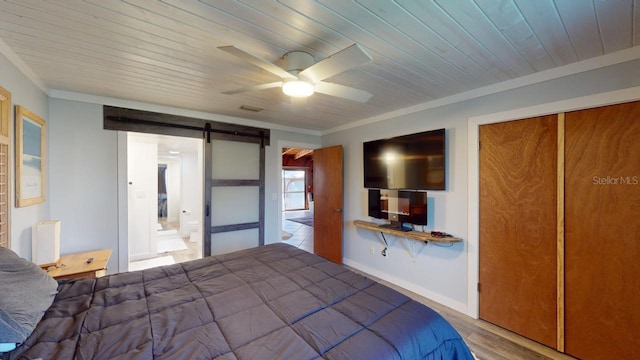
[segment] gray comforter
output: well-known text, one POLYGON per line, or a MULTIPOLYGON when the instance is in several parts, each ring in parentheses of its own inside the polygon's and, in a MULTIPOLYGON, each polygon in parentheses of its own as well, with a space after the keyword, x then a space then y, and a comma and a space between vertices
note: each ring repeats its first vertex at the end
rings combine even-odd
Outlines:
POLYGON ((57 297, 27 341, 7 356, 12 359, 218 359, 472 359, 470 352, 458 333, 439 315, 432 310, 387 287, 319 257, 285 244, 274 244, 219 256, 146 270, 60 284, 57 297))

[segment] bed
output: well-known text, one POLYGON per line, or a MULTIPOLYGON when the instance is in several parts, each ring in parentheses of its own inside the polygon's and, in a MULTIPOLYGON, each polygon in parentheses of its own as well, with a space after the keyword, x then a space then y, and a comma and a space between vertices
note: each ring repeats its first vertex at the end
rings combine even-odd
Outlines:
POLYGON ((29 337, 14 350, 0 355, 4 359, 213 359, 220 360, 275 359, 474 359, 457 331, 436 312, 398 292, 350 270, 287 244, 279 243, 157 268, 111 275, 96 279, 88 279, 59 283, 55 298, 29 337))

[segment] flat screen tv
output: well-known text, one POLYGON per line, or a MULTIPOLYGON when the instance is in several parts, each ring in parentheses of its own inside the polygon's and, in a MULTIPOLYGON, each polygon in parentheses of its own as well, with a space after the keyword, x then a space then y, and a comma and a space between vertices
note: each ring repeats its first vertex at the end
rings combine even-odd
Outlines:
POLYGON ((402 223, 408 223, 418 225, 427 225, 427 192, 399 190, 373 189, 369 189, 368 212, 368 216, 380 219, 388 219, 390 223, 381 226, 401 230, 411 230, 402 227, 402 223))
POLYGON ((445 129, 439 129, 414 134, 372 141, 364 142, 363 147, 364 179, 364 188, 393 189, 436 190, 446 190, 445 168, 446 164, 445 153, 445 129))

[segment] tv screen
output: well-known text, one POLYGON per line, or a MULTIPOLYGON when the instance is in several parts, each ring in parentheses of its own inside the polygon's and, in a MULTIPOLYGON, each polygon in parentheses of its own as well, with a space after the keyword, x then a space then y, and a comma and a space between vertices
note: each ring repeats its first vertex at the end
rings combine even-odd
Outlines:
POLYGON ((445 173, 445 128, 408 135, 366 142, 363 143, 364 188, 393 189, 436 190, 446 190, 445 173))
POLYGON ((401 228, 401 223, 409 223, 417 225, 427 225, 427 192, 379 189, 369 189, 368 214, 371 217, 390 220, 392 227, 401 228))

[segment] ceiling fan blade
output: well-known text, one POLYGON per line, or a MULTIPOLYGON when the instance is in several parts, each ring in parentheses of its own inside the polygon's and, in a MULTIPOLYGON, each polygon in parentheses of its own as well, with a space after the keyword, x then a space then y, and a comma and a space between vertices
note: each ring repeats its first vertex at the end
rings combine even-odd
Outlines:
POLYGON ((237 57, 252 64, 265 70, 281 78, 286 79, 297 79, 297 77, 289 73, 283 69, 269 62, 249 53, 234 46, 221 46, 217 48, 237 57))
POLYGON ((325 82, 318 82, 314 88, 315 92, 347 99, 358 102, 364 103, 368 101, 372 96, 372 94, 366 91, 353 88, 333 83, 325 82))
POLYGON ((314 64, 297 74, 301 77, 309 80, 314 83, 317 83, 332 76, 357 66, 371 61, 373 59, 356 44, 350 46, 314 64))
POLYGON ((259 85, 232 90, 221 92, 224 94, 232 95, 246 92, 257 91, 282 86, 282 81, 278 82, 267 83, 259 85))

